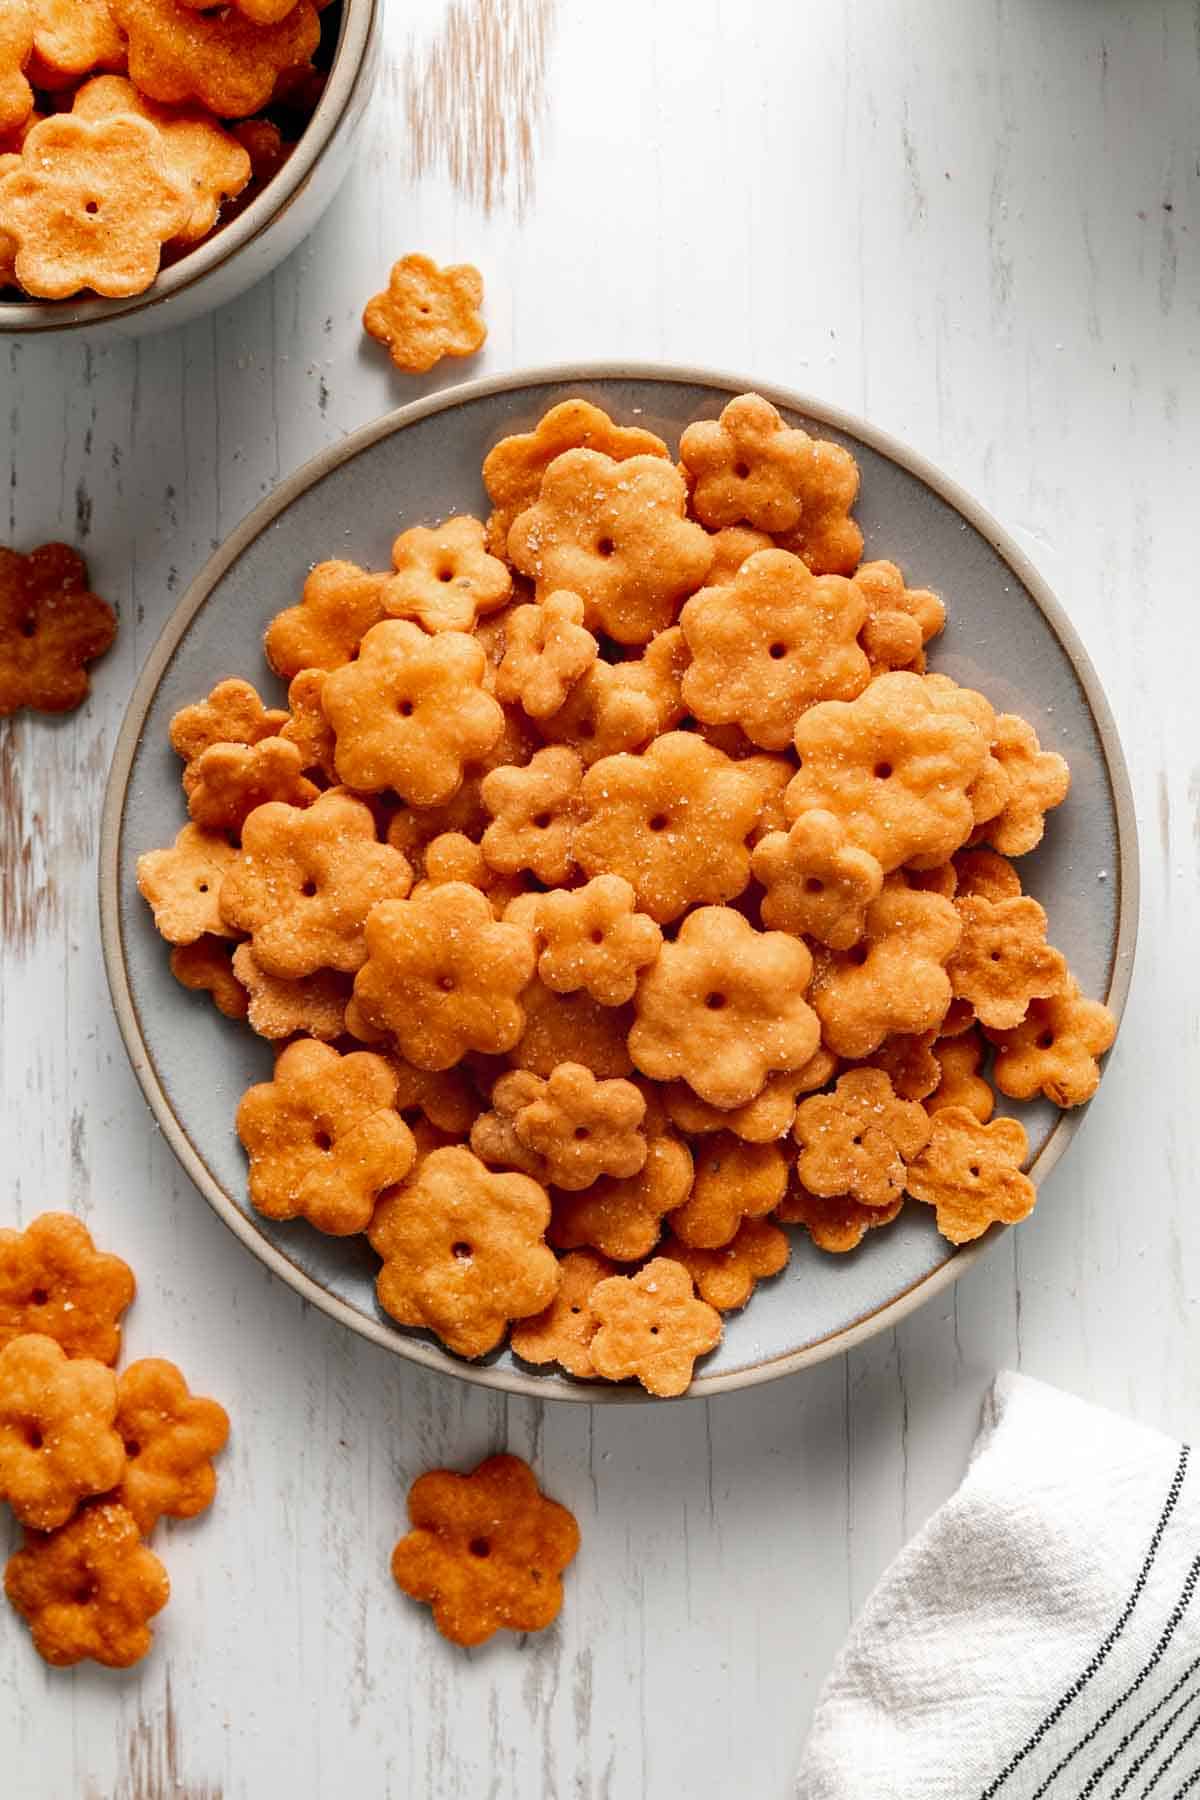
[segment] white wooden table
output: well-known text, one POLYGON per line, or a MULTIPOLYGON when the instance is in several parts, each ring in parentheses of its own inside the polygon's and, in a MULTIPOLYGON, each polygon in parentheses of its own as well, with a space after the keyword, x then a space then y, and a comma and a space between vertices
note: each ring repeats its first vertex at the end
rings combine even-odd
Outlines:
POLYGON ((1200 396, 1200 17, 1192 0, 836 0, 390 0, 386 72, 354 176, 320 231, 277 275, 221 316, 136 346, 0 345, 4 538, 21 549, 60 535, 79 541, 123 625, 86 709, 59 726, 24 718, 0 730, 0 1213, 6 1223, 66 1205, 138 1267, 128 1351, 167 1354, 228 1405, 235 1427, 214 1512, 164 1538, 174 1593, 152 1658, 131 1674, 43 1669, 16 1620, 0 1615, 0 1793, 8 1800, 258 1800, 272 1796, 596 1797, 788 1793, 814 1695, 852 1615, 887 1561, 958 1481, 986 1383, 1012 1365, 1184 1435, 1200 1424, 1200 1161, 1197 936, 1200 931, 1200 645, 1195 580, 1200 396), (708 1404, 594 1410, 507 1400, 413 1370, 327 1322, 259 1268, 209 1212, 158 1140, 128 1069, 106 999, 93 894, 97 812, 109 754, 135 673, 184 584, 248 508, 312 453, 385 409, 468 373, 598 357, 658 358, 744 370, 856 409, 944 466, 1012 528, 1069 608, 1107 684, 1130 759, 1143 839, 1142 941, 1133 997, 1100 1100, 1037 1212, 948 1297, 844 1361, 708 1404), (556 1629, 465 1655, 442 1643, 386 1575, 412 1477, 506 1445, 528 1456, 581 1521, 584 1546, 556 1629), (491 334, 484 356, 415 384, 362 341, 357 316, 394 256, 414 248, 483 267, 491 334), (507 88, 490 114, 465 89, 477 6, 507 25, 507 88))

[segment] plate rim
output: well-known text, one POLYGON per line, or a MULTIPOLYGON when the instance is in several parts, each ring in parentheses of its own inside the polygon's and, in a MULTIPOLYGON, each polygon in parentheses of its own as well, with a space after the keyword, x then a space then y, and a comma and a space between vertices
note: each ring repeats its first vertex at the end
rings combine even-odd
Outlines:
MULTIPOLYGON (((779 385, 707 368, 656 362, 604 361, 562 364, 499 374, 452 386, 389 411, 311 457, 259 502, 204 563, 166 620, 134 684, 114 748, 101 815, 98 862, 101 943, 110 998, 132 1071, 173 1155, 217 1215, 262 1264, 329 1317, 404 1359, 481 1387, 543 1400, 579 1404, 650 1403, 640 1387, 555 1381, 514 1368, 460 1362, 435 1343, 405 1335, 361 1313, 318 1283, 263 1237, 217 1181, 191 1142, 160 1083, 129 984, 120 919, 120 859, 130 776, 147 713, 183 636, 221 579, 244 553, 303 493, 379 442, 430 416, 500 393, 610 381, 643 381, 698 386, 734 394, 753 391, 813 422, 859 440, 924 484, 982 535, 1034 600, 1061 645, 1095 722, 1114 803, 1116 826, 1117 926, 1107 1003, 1120 1025, 1132 978, 1140 900, 1139 846, 1132 789, 1115 719, 1090 657, 1060 602, 1016 541, 964 488, 891 434, 835 405, 779 385)), ((701 1399, 774 1380, 837 1356, 900 1322, 959 1279, 1004 1232, 993 1230, 862 1317, 806 1346, 743 1369, 697 1376, 684 1398, 701 1399)), ((1087 1105, 1061 1114, 1027 1173, 1040 1185, 1073 1140, 1089 1109, 1087 1105)))

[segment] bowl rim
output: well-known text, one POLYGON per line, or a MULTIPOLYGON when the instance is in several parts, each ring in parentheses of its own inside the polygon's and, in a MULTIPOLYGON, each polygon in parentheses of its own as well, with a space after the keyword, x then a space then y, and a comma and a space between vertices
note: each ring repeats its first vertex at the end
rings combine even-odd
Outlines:
POLYGON ((0 337, 58 333, 119 322, 166 305, 211 275, 273 227, 303 189, 353 101, 365 69, 380 13, 381 0, 343 0, 341 29, 322 96, 288 160, 241 214, 161 272, 142 294, 119 299, 83 298, 60 301, 0 301, 0 337))
MULTIPOLYGON (((215 1212, 255 1256, 306 1300, 368 1340, 409 1360, 476 1385, 538 1399, 587 1404, 650 1402, 640 1387, 568 1382, 495 1365, 474 1365, 451 1357, 440 1344, 408 1335, 357 1311, 297 1267, 261 1234, 215 1179, 183 1130, 160 1083, 129 986, 120 917, 120 863, 126 799, 133 761, 152 699, 189 625, 229 568, 307 490, 378 442, 432 415, 499 393, 618 380, 694 385, 732 394, 753 391, 821 426, 858 439, 924 483, 982 535, 1031 595, 1063 648, 1096 724, 1116 812, 1117 929, 1106 1001, 1120 1025, 1132 977, 1140 892, 1138 839, 1131 783, 1113 715, 1089 656, 1063 608, 1013 538, 962 487, 889 434, 840 408, 786 388, 715 370, 660 363, 618 361, 558 365, 497 375, 451 387, 386 413, 311 458, 257 505, 206 562, 168 618, 137 680, 116 742, 101 815, 98 873, 102 947, 112 1004, 135 1076, 171 1150, 215 1212)), ((959 1279, 1004 1232, 995 1229, 854 1322, 806 1346, 744 1369, 697 1376, 684 1397, 700 1399, 752 1386, 808 1368, 858 1346, 883 1329, 893 1327, 959 1279)), ((1039 1185, 1063 1154, 1087 1115, 1088 1105, 1060 1115, 1028 1172, 1039 1185)))

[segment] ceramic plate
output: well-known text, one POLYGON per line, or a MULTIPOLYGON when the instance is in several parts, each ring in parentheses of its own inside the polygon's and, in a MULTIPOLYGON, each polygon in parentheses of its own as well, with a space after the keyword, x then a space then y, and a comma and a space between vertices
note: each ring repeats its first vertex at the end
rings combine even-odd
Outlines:
MULTIPOLYGON (((729 396, 754 385, 790 420, 846 444, 862 467, 860 518, 869 555, 900 562, 911 584, 932 587, 948 600, 949 625, 936 646, 932 665, 985 692, 999 710, 1019 710, 1072 765, 1072 790, 1038 851, 1021 863, 1025 885, 1047 906, 1052 933, 1087 991, 1121 1012, 1130 976, 1137 911, 1137 854, 1128 779, 1108 705, 1069 620, 1012 541, 974 503, 921 461, 865 424, 761 383, 691 370, 583 366, 480 382, 419 402, 367 427, 310 463, 260 506, 211 560, 173 614, 136 687, 114 758, 102 827, 101 890, 105 955, 117 1015, 136 1074, 168 1141, 199 1190, 254 1253, 309 1300, 360 1333, 406 1357, 485 1385, 551 1398, 592 1402, 639 1399, 642 1390, 574 1383, 562 1374, 531 1372, 504 1351, 478 1365, 459 1362, 428 1335, 395 1327, 374 1303, 374 1258, 364 1240, 327 1239, 301 1223, 274 1225, 256 1216, 247 1201, 245 1161, 232 1125, 239 1096, 271 1072, 272 1048, 177 986, 134 879, 138 854, 171 842, 183 818, 178 760, 166 741, 170 715, 231 673, 247 676, 279 705, 285 697, 262 657, 262 630, 274 612, 295 601, 312 564, 334 556, 384 568, 399 529, 459 512, 487 512, 479 471, 485 453, 502 435, 530 429, 551 403, 582 393, 622 421, 648 426, 675 444, 686 421, 717 415, 729 396)), ((962 1272, 988 1242, 957 1253, 935 1234, 929 1209, 910 1203, 900 1221, 845 1258, 819 1255, 798 1230, 791 1264, 780 1278, 762 1285, 745 1313, 729 1315, 723 1344, 702 1366, 690 1393, 704 1395, 775 1377, 836 1353, 895 1322, 962 1272)), ((1037 1104, 1019 1109, 1031 1137, 1033 1177, 1043 1180, 1083 1120, 1037 1104)))

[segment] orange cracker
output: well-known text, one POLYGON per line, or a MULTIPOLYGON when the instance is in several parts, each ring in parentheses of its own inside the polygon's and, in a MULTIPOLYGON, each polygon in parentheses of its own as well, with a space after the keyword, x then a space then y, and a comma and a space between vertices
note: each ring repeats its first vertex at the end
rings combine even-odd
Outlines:
POLYGON ((866 618, 866 602, 854 583, 838 576, 814 577, 800 559, 772 548, 749 557, 729 584, 705 588, 686 602, 679 621, 693 660, 682 677, 682 697, 688 710, 707 724, 736 723, 753 742, 767 750, 782 750, 791 743, 797 716, 817 701, 851 701, 867 687, 871 667, 856 638, 866 618))
POLYGON ((5 1571, 5 1591, 12 1606, 29 1623, 36 1651, 52 1666, 70 1666, 88 1658, 109 1667, 127 1668, 145 1657, 154 1641, 148 1621, 166 1604, 171 1586, 160 1560, 142 1543, 137 1524, 126 1508, 114 1503, 87 1507, 62 1529, 48 1534, 27 1532, 23 1546, 10 1558, 5 1571))
POLYGON ((784 933, 756 931, 742 915, 732 908, 703 907, 685 917, 674 942, 666 943, 653 967, 641 978, 635 1004, 637 1017, 629 1036, 629 1052, 640 1071, 656 1080, 684 1079, 701 1098, 716 1106, 739 1107, 756 1096, 773 1070, 801 1070, 817 1049, 820 1027, 805 997, 812 972, 812 959, 805 945, 784 933))
POLYGON ((759 1281, 779 1273, 786 1265, 790 1256, 790 1245, 786 1234, 768 1219, 744 1218, 735 1235, 727 1244, 716 1248, 698 1249, 670 1239, 660 1247, 659 1255, 680 1263, 692 1278, 698 1297, 722 1312, 741 1309, 748 1303, 759 1281))
POLYGON ((641 645, 672 623, 677 604, 702 583, 712 560, 711 538, 685 515, 686 489, 676 468, 656 456, 637 456, 620 463, 596 450, 576 449, 561 454, 547 469, 537 500, 514 520, 508 535, 508 555, 518 570, 536 581, 538 601, 563 587, 580 595, 585 604, 585 624, 623 643, 641 645))
POLYGON ((486 755, 501 735, 505 719, 499 704, 482 689, 486 655, 476 639, 464 633, 447 630, 432 638, 410 621, 389 619, 371 628, 363 639, 357 660, 330 672, 323 687, 322 706, 336 736, 335 763, 340 778, 354 790, 373 792, 389 787, 414 806, 438 806, 448 801, 463 782, 466 765, 486 755))
POLYGON ((493 1106, 501 1111, 511 1110, 513 1128, 518 1139, 541 1158, 552 1184, 567 1191, 577 1191, 590 1186, 604 1174, 620 1179, 636 1175, 646 1162, 647 1142, 642 1129, 647 1105, 640 1091, 626 1079, 597 1079, 590 1070, 578 1063, 563 1062, 545 1079, 520 1070, 500 1079, 493 1092, 493 1106), (515 1107, 506 1107, 505 1084, 521 1083, 519 1102, 515 1107))
POLYGON ((862 1068, 844 1072, 832 1093, 815 1095, 798 1106, 793 1131, 799 1150, 796 1166, 797 1180, 810 1192, 827 1199, 845 1194, 865 1205, 887 1207, 904 1193, 906 1167, 929 1142, 929 1118, 921 1105, 898 1098, 889 1078, 882 1070, 862 1068))
POLYGON ((82 558, 65 544, 51 543, 24 555, 0 545, 0 718, 24 707, 57 714, 77 707, 90 692, 87 665, 110 647, 117 630, 116 615, 107 603, 88 590, 88 571, 82 558))
POLYGON ((416 620, 430 634, 445 630, 472 631, 480 615, 495 611, 509 600, 513 577, 504 563, 486 551, 484 524, 468 515, 452 517, 434 528, 413 527, 395 538, 392 561, 397 572, 387 581, 381 596, 385 612, 392 617, 416 620))
POLYGON ((672 1123, 691 1136, 725 1130, 750 1143, 771 1143, 788 1135, 801 1096, 821 1087, 836 1073, 837 1059, 820 1046, 802 1069, 769 1075, 759 1093, 744 1105, 730 1109, 717 1107, 699 1099, 685 1081, 672 1081, 662 1090, 666 1112, 672 1123))
POLYGON ((183 987, 193 991, 208 992, 218 1010, 229 1019, 246 1018, 249 1003, 247 989, 232 967, 234 947, 228 940, 207 933, 191 943, 174 946, 170 956, 171 972, 183 987))
POLYGON ((692 505, 697 517, 712 530, 744 523, 767 532, 787 532, 800 526, 812 505, 820 503, 821 473, 812 439, 801 429, 787 427, 773 405, 758 394, 747 393, 728 401, 718 420, 700 420, 689 425, 680 436, 680 459, 690 480, 692 505))
POLYGON ((968 792, 989 754, 985 733, 961 712, 939 710, 922 676, 901 672, 879 676, 856 700, 822 702, 801 715, 793 736, 802 767, 788 788, 787 803, 792 818, 816 806, 839 817, 851 842, 873 853, 886 873, 910 861, 920 868, 943 863, 969 837, 975 819, 968 792))
POLYGON ((300 1034, 324 1041, 334 1041, 346 1030, 345 1013, 353 987, 348 976, 326 967, 300 979, 285 979, 266 973, 256 962, 251 944, 241 943, 234 949, 232 961, 233 974, 243 993, 243 1010, 252 1030, 266 1039, 281 1040, 300 1034))
POLYGON ((130 79, 141 93, 157 102, 176 105, 196 99, 221 119, 240 119, 257 112, 269 103, 280 72, 308 61, 320 40, 318 13, 309 0, 299 0, 284 19, 273 25, 259 25, 227 5, 214 12, 197 12, 173 0, 108 0, 113 19, 126 35, 130 79))
POLYGON ((973 896, 996 902, 1019 897, 1022 892, 1021 878, 1017 870, 1007 858, 987 848, 971 848, 956 853, 951 866, 956 880, 949 893, 952 898, 973 896))
POLYGON ((765 890, 760 909, 765 926, 813 937, 833 950, 847 950, 860 940, 866 927, 867 910, 880 894, 884 874, 875 856, 849 842, 843 823, 835 814, 816 808, 800 813, 788 831, 770 831, 756 843, 751 860, 753 873, 765 890))
MULTIPOLYGON (((230 4, 247 19, 259 25, 270 25, 277 24, 288 16, 296 7, 298 0, 230 0, 230 4)), ((192 10, 212 10, 212 0, 179 0, 180 4, 192 10)), ((320 11, 330 0, 314 0, 320 11)))
POLYGON ((859 637, 874 675, 889 670, 925 671, 925 645, 945 627, 945 604, 930 590, 907 588, 901 570, 889 561, 875 561, 861 565, 852 579, 866 606, 866 618, 859 637))
POLYGON ((89 80, 74 96, 72 115, 93 120, 124 114, 140 116, 156 127, 165 147, 168 168, 190 197, 190 212, 174 241, 182 245, 196 244, 215 227, 223 201, 236 197, 252 178, 251 158, 245 148, 202 109, 167 109, 143 98, 131 82, 119 75, 105 75, 89 80))
POLYGON ((723 1333, 720 1313, 696 1296, 691 1275, 680 1263, 657 1256, 634 1276, 613 1276, 594 1287, 590 1304, 600 1323, 590 1345, 595 1372, 607 1380, 637 1379, 648 1392, 661 1397, 678 1396, 691 1382, 695 1360, 715 1348, 723 1333))
POLYGON ((8 1501, 18 1521, 30 1528, 45 1532, 66 1524, 83 1500, 114 1488, 125 1466, 125 1449, 113 1422, 117 1408, 117 1382, 111 1370, 102 1363, 88 1358, 68 1359, 61 1346, 48 1336, 28 1335, 12 1338, 0 1353, 0 1498, 8 1501))
POLYGON ((658 632, 643 648, 640 656, 628 656, 614 666, 620 687, 648 696, 655 709, 658 733, 674 730, 688 714, 682 691, 683 677, 692 657, 681 627, 675 625, 658 632))
POLYGON ((1002 1116, 984 1124, 968 1108, 951 1106, 938 1111, 932 1116, 930 1142, 918 1158, 909 1165, 906 1181, 907 1191, 919 1200, 936 1208, 937 1230, 952 1243, 961 1244, 979 1238, 994 1222, 1017 1223, 1032 1211, 1037 1198, 1033 1182, 1019 1170, 1028 1152, 1027 1136, 1019 1121, 1002 1116))
POLYGON ((554 1362, 579 1379, 595 1376, 589 1345, 599 1324, 590 1306, 590 1295, 598 1282, 617 1272, 611 1261, 589 1250, 583 1249, 567 1253, 560 1261, 561 1285, 546 1311, 517 1323, 510 1334, 510 1349, 524 1361, 540 1365, 554 1362))
POLYGON ((268 661, 276 672, 289 680, 303 669, 318 668, 330 670, 352 661, 365 634, 383 619, 382 591, 389 578, 388 574, 368 572, 347 561, 326 561, 315 566, 305 580, 301 601, 276 615, 265 630, 264 646, 268 661))
POLYGON ((646 1163, 636 1175, 622 1180, 604 1177, 582 1193, 555 1195, 548 1240, 561 1250, 592 1246, 615 1262, 635 1262, 652 1251, 660 1236, 664 1216, 684 1204, 693 1183, 693 1161, 688 1147, 668 1131, 649 1137, 646 1163))
POLYGON ((227 1413, 215 1400, 191 1394, 179 1369, 167 1360, 149 1358, 137 1361, 124 1370, 118 1381, 116 1427, 124 1442, 126 1468, 116 1495, 146 1536, 160 1517, 191 1518, 206 1510, 215 1496, 217 1481, 212 1459, 225 1445, 230 1427, 227 1413))
POLYGON ((318 797, 320 790, 302 774, 303 756, 294 744, 278 736, 263 738, 257 744, 215 743, 184 768, 183 782, 192 821, 210 831, 238 832, 254 810, 273 801, 295 807, 306 806, 318 797))
POLYGON ((539 750, 523 768, 500 767, 486 774, 481 785, 481 798, 492 818, 482 838, 483 857, 498 873, 511 875, 526 870, 550 887, 566 882, 574 870, 573 843, 576 826, 582 811, 580 788, 584 772, 581 758, 566 746, 552 746, 539 750))
POLYGON ((161 134, 145 119, 124 115, 91 122, 73 115, 58 115, 41 121, 27 137, 19 166, 0 177, 0 230, 16 242, 15 272, 24 291, 40 299, 66 299, 88 288, 109 299, 138 295, 150 287, 158 274, 162 245, 181 234, 193 210, 189 192, 174 173, 161 134))
POLYGON ((290 682, 288 690, 288 714, 285 721, 278 729, 280 737, 294 745, 300 752, 302 770, 309 776, 317 775, 334 786, 337 782, 335 759, 335 736, 321 705, 327 671, 313 668, 301 670, 290 682))
POLYGON ((442 1469, 422 1475, 410 1490, 408 1508, 412 1530, 395 1546, 390 1567, 397 1585, 412 1598, 430 1604, 438 1631, 451 1642, 468 1647, 483 1643, 499 1629, 527 1632, 545 1629, 559 1614, 562 1602, 561 1574, 579 1549, 579 1529, 570 1511, 541 1494, 531 1470, 516 1456, 497 1454, 464 1476, 442 1469))
POLYGON ((425 374, 446 356, 464 358, 478 352, 487 337, 487 328, 481 314, 484 291, 481 273, 471 264, 440 267, 426 255, 410 254, 393 264, 386 289, 369 300, 363 314, 364 330, 387 348, 395 366, 405 373, 425 374))
POLYGON ((410 867, 401 852, 377 841, 372 813, 362 802, 337 790, 321 794, 308 809, 273 802, 256 808, 244 822, 240 852, 224 874, 219 904, 225 924, 250 937, 255 964, 267 974, 294 980, 327 968, 354 974, 366 960, 365 922, 377 902, 405 898, 412 884, 410 867))
POLYGON ((773 1210, 783 1198, 788 1182, 788 1165, 779 1144, 752 1144, 720 1131, 695 1146, 695 1171, 693 1187, 685 1203, 670 1214, 669 1222, 676 1237, 689 1248, 716 1249, 731 1242, 744 1219, 760 1219, 773 1210))
POLYGON ((542 1239, 551 1211, 544 1187, 521 1173, 491 1171, 464 1146, 434 1150, 421 1161, 411 1179, 392 1189, 381 1202, 369 1229, 370 1242, 384 1261, 376 1283, 381 1306, 401 1324, 432 1329, 451 1350, 470 1359, 484 1355, 501 1341, 511 1321, 542 1313, 560 1286, 559 1265, 542 1239))
POLYGON ((249 1194, 257 1210, 270 1219, 305 1218, 318 1229, 340 1237, 365 1230, 382 1190, 403 1179, 413 1164, 415 1149, 411 1132, 393 1108, 397 1079, 387 1060, 367 1050, 342 1055, 327 1045, 303 1038, 290 1044, 277 1059, 273 1079, 247 1090, 237 1109, 237 1133, 250 1158, 249 1194))
POLYGON ((1107 1006, 1083 997, 1073 977, 1061 994, 1032 1001, 1024 1019, 1012 1029, 986 1031, 995 1048, 993 1077, 1000 1092, 1019 1100, 1029 1100, 1040 1092, 1062 1109, 1081 1105, 1095 1093, 1100 1077, 1098 1058, 1110 1048, 1116 1036, 1116 1021, 1107 1006))
POLYGON ((945 967, 959 944, 962 928, 953 904, 938 895, 909 890, 906 886, 887 884, 868 910, 865 934, 859 945, 844 953, 822 952, 817 959, 810 1000, 820 1020, 823 1042, 838 1055, 860 1059, 874 1054, 891 1034, 918 1034, 938 1028, 951 1002, 951 983, 945 967))
POLYGON ((507 621, 505 649, 496 671, 496 695, 502 702, 519 703, 531 718, 545 719, 563 707, 571 690, 595 662, 598 648, 596 638, 583 627, 585 605, 578 595, 563 589, 547 595, 543 603, 515 606, 507 621))
POLYGON ((506 436, 493 447, 483 462, 483 480, 494 509, 488 524, 489 541, 496 555, 506 555, 508 531, 517 515, 534 504, 540 493, 543 478, 550 463, 567 450, 584 448, 599 451, 618 463, 638 455, 669 459, 669 451, 662 439, 644 428, 617 425, 602 409, 577 396, 548 409, 532 432, 506 436))
POLYGON ((633 1067, 626 1040, 634 1017, 630 1006, 603 1006, 583 990, 564 995, 550 989, 535 977, 519 996, 526 1017, 523 1033, 510 1053, 513 1064, 547 1077, 561 1061, 581 1062, 600 1078, 611 1079, 632 1075, 633 1067))
POLYGON ((1070 786, 1070 773, 1066 760, 1056 753, 1042 750, 1033 727, 1014 714, 997 716, 991 751, 1010 781, 1009 795, 1001 811, 981 828, 981 835, 998 851, 1009 857, 1025 854, 1037 846, 1044 834, 1045 812, 1064 802, 1070 786))
POLYGON ((786 1199, 776 1211, 776 1218, 782 1222, 803 1225, 815 1247, 825 1253, 844 1254, 857 1248, 870 1230, 883 1227, 895 1221, 903 1206, 903 1196, 884 1207, 868 1207, 848 1196, 824 1198, 811 1194, 794 1181, 786 1199))
POLYGON ((760 551, 774 549, 774 541, 768 533, 743 526, 728 526, 713 533, 714 560, 706 579, 706 586, 715 587, 730 584, 749 557, 760 551))
POLYGON ((1064 956, 1046 942, 1047 916, 1037 901, 1027 896, 997 901, 969 895, 954 902, 963 926, 962 938, 947 968, 955 996, 969 1002, 981 1024, 998 1029, 1012 1028, 1024 1018, 1032 1000, 1064 992, 1069 978, 1064 956))
POLYGON ((80 77, 100 68, 120 69, 125 61, 125 44, 106 0, 33 0, 34 38, 29 74, 36 86, 52 91, 71 88, 80 77))
POLYGON ((18 131, 29 118, 34 108, 33 90, 24 72, 33 48, 35 36, 35 16, 32 0, 9 0, 0 16, 0 134, 4 135, 18 131))
POLYGON ((189 823, 181 828, 172 847, 144 852, 137 860, 137 880, 139 891, 153 909, 156 929, 169 943, 178 946, 192 945, 206 936, 227 937, 232 935, 221 916, 219 906, 220 885, 238 852, 226 834, 189 823))
POLYGON ((535 948, 531 932, 520 926, 496 920, 484 895, 464 883, 449 882, 428 889, 417 898, 385 901, 374 908, 366 923, 367 959, 355 980, 355 1001, 367 1025, 393 1033, 406 1059, 419 1067, 436 1070, 452 1068, 469 1049, 491 1054, 511 1050, 526 1027, 520 996, 534 972, 535 948))
POLYGON ((636 909, 636 895, 631 885, 618 875, 598 875, 577 890, 558 889, 519 901, 520 917, 535 929, 539 948, 538 973, 542 982, 557 993, 568 994, 582 989, 603 1006, 620 1006, 633 998, 640 971, 656 959, 662 946, 662 931, 654 921, 636 909))
POLYGON ((919 1033, 897 1033, 889 1035, 867 1060, 865 1066, 884 1071, 898 1096, 905 1101, 925 1100, 936 1089, 940 1077, 939 1066, 932 1049, 935 1033, 931 1030, 919 1033))
POLYGON ((973 1027, 958 1036, 939 1039, 932 1048, 939 1070, 939 1084, 925 1099, 926 1108, 931 1114, 947 1106, 965 1107, 982 1123, 987 1123, 995 1111, 995 1095, 988 1081, 978 1074, 984 1059, 985 1045, 977 1029, 973 1027))
POLYGON ((136 1284, 131 1270, 118 1256, 97 1251, 83 1222, 68 1214, 48 1211, 34 1220, 22 1231, 0 1228, 0 1346, 31 1331, 52 1338, 72 1357, 88 1357, 107 1364, 115 1363, 120 1343, 120 1318, 134 1297, 136 1284))
POLYGON ((660 717, 653 695, 630 683, 625 666, 594 660, 556 711, 536 721, 544 737, 573 747, 588 766, 606 757, 640 748, 657 735, 660 717))
POLYGON ((678 917, 690 904, 726 901, 741 892, 749 880, 750 858, 745 839, 756 822, 761 803, 759 782, 693 733, 678 731, 657 738, 643 754, 607 757, 591 765, 581 785, 581 797, 589 816, 575 829, 574 857, 589 876, 617 873, 633 885, 641 909, 662 925, 678 917))
POLYGON ((168 727, 171 745, 186 762, 192 762, 211 746, 221 743, 253 745, 266 738, 278 735, 289 716, 286 710, 267 709, 252 684, 238 678, 229 678, 217 684, 204 701, 188 705, 174 714, 168 727))

